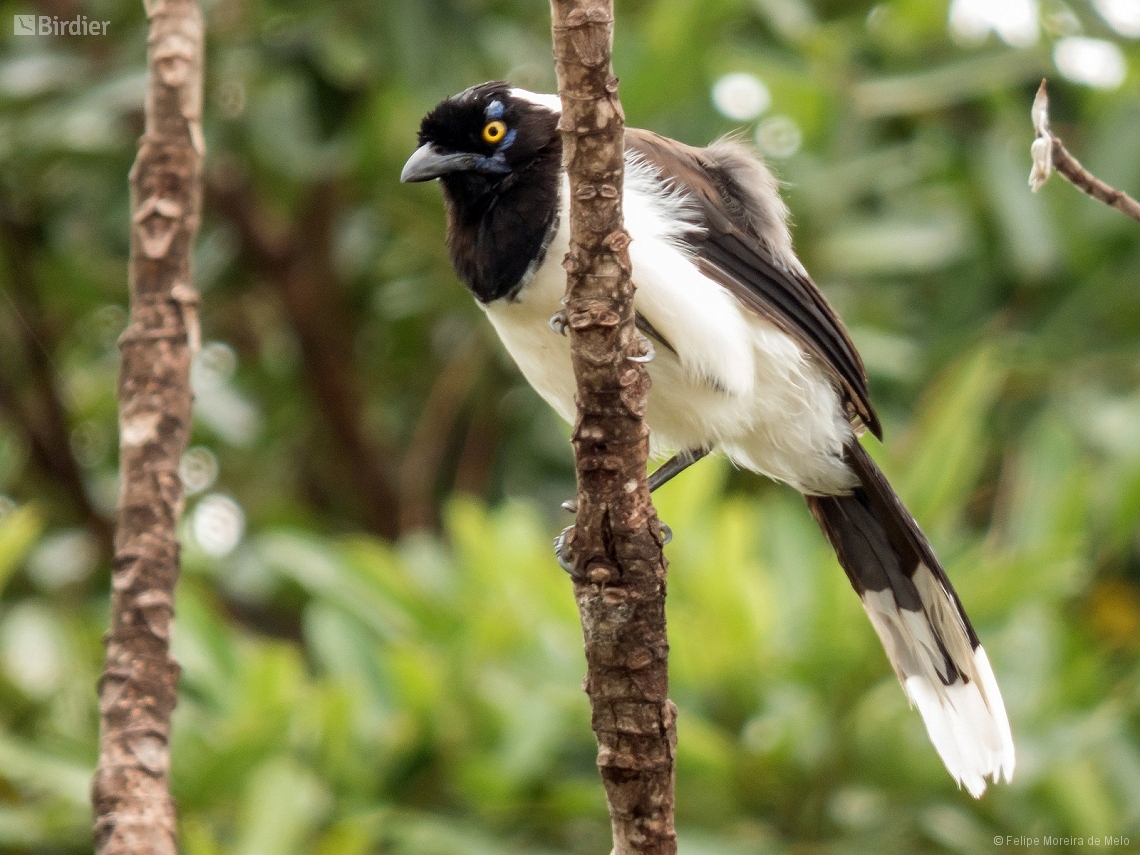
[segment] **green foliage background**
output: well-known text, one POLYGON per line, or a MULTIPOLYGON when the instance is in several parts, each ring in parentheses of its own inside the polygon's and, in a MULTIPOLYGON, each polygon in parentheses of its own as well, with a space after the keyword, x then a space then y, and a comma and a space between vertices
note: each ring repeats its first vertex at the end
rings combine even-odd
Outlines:
MULTIPOLYGON (((1004 691, 1019 751, 1016 780, 976 802, 954 788, 904 697, 844 576, 796 494, 707 460, 661 492, 658 507, 677 535, 668 550, 672 691, 679 714, 678 821, 684 855, 803 852, 985 852, 996 835, 1085 837, 1085 845, 1021 845, 1019 851, 1114 850, 1089 838, 1117 835, 1135 852, 1140 830, 1140 227, 1054 179, 1037 197, 1028 194, 1029 104, 1041 74, 1052 74, 1053 124, 1077 156, 1110 183, 1140 192, 1140 49, 1112 33, 1085 0, 1041 2, 1042 36, 1035 47, 957 46, 947 35, 947 3, 930 0, 630 0, 618 3, 616 64, 628 120, 698 145, 735 128, 713 110, 709 86, 725 72, 751 71, 803 133, 799 152, 773 164, 787 184, 798 249, 862 348, 888 441, 876 454, 935 543, 984 641, 1004 691), (1078 30, 1120 43, 1131 66, 1124 86, 1106 93, 1063 82, 1051 65, 1053 41, 1078 30)), ((206 345, 197 370, 196 459, 219 466, 187 499, 187 531, 174 648, 184 670, 173 745, 173 779, 186 855, 605 853, 609 832, 581 680, 585 663, 569 583, 552 559, 549 539, 566 521, 553 510, 574 489, 567 431, 521 381, 447 263, 439 191, 396 181, 423 113, 447 94, 496 76, 542 91, 553 89, 547 4, 482 0, 350 0, 330 3, 208 2, 206 125, 211 186, 196 260, 206 345), (211 555, 205 501, 228 497, 244 511, 244 537, 232 552, 211 555), (323 353, 332 353, 353 407, 330 413, 323 353), (394 498, 386 518, 359 473, 371 465, 394 498), (397 542, 380 535, 398 517, 404 530, 397 542), (257 250, 259 228, 280 257, 257 250)), ((125 322, 129 170, 140 125, 146 35, 141 4, 121 0, 0 3, 0 25, 27 11, 111 21, 107 39, 0 37, 0 851, 19 853, 89 852, 88 779, 96 757, 98 676, 110 578, 102 522, 115 506, 115 341, 125 322)))

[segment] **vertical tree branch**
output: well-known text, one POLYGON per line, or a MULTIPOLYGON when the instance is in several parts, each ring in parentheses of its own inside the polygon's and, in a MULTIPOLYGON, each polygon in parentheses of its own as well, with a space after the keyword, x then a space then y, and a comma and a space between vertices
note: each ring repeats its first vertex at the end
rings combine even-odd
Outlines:
POLYGON ((190 365, 198 341, 197 296, 192 286, 191 258, 201 204, 201 166, 204 149, 201 125, 203 23, 197 0, 148 0, 148 81, 145 128, 130 177, 132 217, 130 268, 131 318, 120 342, 123 360, 119 381, 121 484, 112 581, 112 615, 100 692, 101 736, 99 761, 93 785, 96 852, 100 855, 176 855, 176 813, 168 788, 170 719, 175 703, 179 669, 169 652, 174 590, 179 568, 179 546, 175 535, 184 499, 177 466, 186 446, 191 424, 190 365))
POLYGON ((660 528, 646 482, 649 431, 643 421, 650 378, 642 365, 627 358, 641 354, 633 316, 633 287, 621 206, 624 163, 624 119, 610 62, 613 27, 612 0, 551 0, 554 54, 563 109, 559 127, 570 188, 570 250, 564 262, 568 274, 567 313, 578 393, 578 418, 573 433, 578 479, 578 516, 571 544, 576 574, 575 591, 583 628, 587 663, 586 689, 592 705, 592 723, 599 745, 598 763, 607 793, 616 855, 676 853, 673 823, 675 708, 667 697, 667 640, 665 628, 665 569, 660 528))

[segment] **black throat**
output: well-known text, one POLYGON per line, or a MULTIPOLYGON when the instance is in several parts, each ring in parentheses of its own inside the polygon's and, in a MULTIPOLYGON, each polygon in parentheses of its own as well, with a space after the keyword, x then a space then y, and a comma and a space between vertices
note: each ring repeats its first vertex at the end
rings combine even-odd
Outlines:
POLYGON ((448 211, 448 244, 453 265, 460 278, 480 302, 489 303, 502 298, 514 299, 530 274, 541 264, 556 227, 559 214, 561 175, 561 140, 557 133, 551 133, 551 140, 533 159, 501 179, 490 179, 478 174, 466 173, 446 175, 441 180, 448 211))

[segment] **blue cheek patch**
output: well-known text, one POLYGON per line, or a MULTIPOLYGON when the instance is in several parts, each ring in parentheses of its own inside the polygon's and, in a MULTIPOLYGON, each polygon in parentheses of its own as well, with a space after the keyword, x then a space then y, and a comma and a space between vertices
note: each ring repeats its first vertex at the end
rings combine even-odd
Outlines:
POLYGON ((495 173, 504 174, 511 172, 513 168, 507 164, 505 156, 506 151, 516 138, 518 132, 512 128, 497 147, 494 156, 481 156, 479 160, 479 167, 484 171, 495 173))
POLYGON ((500 151, 491 157, 480 156, 478 164, 480 170, 493 173, 505 174, 510 172, 511 168, 506 162, 500 151))

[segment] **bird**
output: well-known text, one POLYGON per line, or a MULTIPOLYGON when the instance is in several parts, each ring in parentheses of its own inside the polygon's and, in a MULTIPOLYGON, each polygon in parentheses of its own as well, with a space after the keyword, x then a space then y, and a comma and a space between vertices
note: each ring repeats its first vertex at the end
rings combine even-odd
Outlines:
MULTIPOLYGON (((711 452, 723 454, 735 465, 791 486, 802 494, 860 599, 911 706, 918 709, 934 747, 958 786, 978 799, 990 781, 1012 781, 1016 757, 1008 717, 989 659, 927 537, 858 439, 867 432, 882 440, 881 424, 870 401, 866 371, 846 329, 794 252, 787 209, 772 171, 747 145, 728 137, 697 148, 649 131, 626 126, 622 205, 633 284, 635 320, 645 359, 652 383, 645 416, 655 457, 674 455, 648 477, 653 490, 711 452)), ((564 420, 575 422, 575 388, 563 304, 567 276, 561 262, 569 249, 568 180, 562 163, 559 96, 532 92, 494 80, 444 99, 422 119, 416 148, 401 171, 402 182, 440 181, 447 217, 446 243, 454 267, 530 385, 564 420)))

